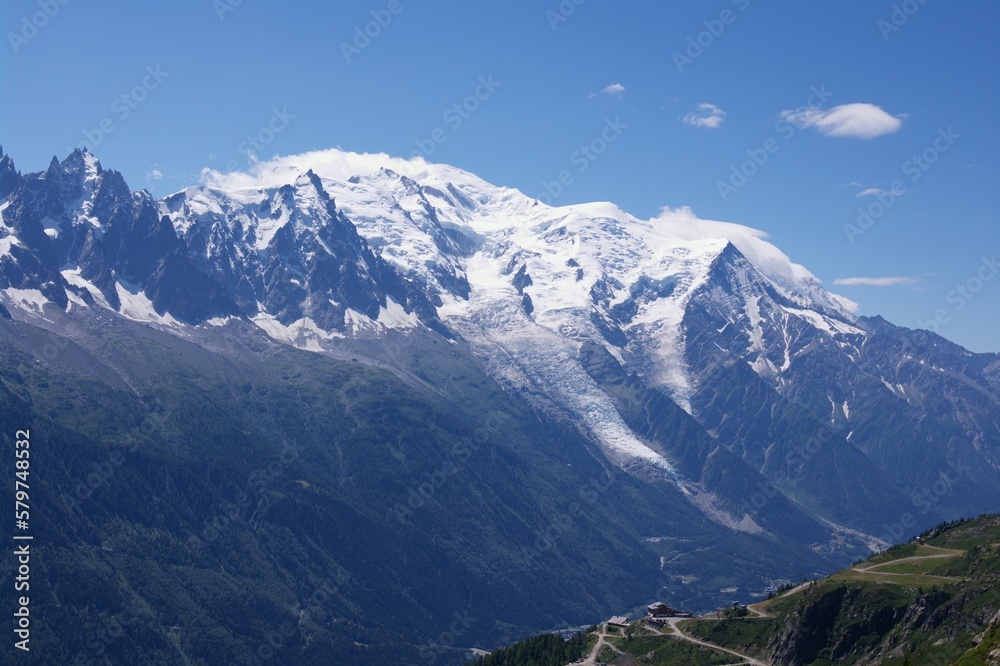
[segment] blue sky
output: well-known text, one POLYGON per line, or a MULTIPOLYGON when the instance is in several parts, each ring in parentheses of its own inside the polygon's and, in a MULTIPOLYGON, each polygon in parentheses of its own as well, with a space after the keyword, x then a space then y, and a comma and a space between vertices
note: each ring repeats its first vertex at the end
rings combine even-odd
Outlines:
POLYGON ((106 168, 121 170, 131 186, 163 195, 199 181, 200 169, 246 168, 250 150, 260 159, 330 147, 407 156, 415 152, 533 195, 551 195, 563 170, 572 176, 554 203, 611 200, 638 217, 654 216, 662 206, 689 206, 702 218, 737 222, 765 230, 775 244, 822 279, 827 287, 861 304, 859 314, 881 314, 898 325, 930 327, 975 351, 1000 351, 1000 277, 994 260, 1000 249, 1000 3, 932 0, 837 2, 734 0, 655 2, 592 0, 534 2, 395 0, 332 3, 213 0, 162 2, 85 2, 81 0, 5 0, 0 7, 5 42, 0 49, 0 141, 22 171, 42 170, 51 158, 87 141, 106 168))

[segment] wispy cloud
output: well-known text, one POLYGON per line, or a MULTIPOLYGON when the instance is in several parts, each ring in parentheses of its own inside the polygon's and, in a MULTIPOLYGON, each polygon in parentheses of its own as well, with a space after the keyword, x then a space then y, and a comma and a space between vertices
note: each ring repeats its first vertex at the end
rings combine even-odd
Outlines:
POLYGON ((853 103, 837 106, 827 110, 811 107, 783 111, 780 115, 785 120, 803 128, 811 127, 828 136, 870 139, 898 131, 902 125, 901 118, 889 114, 878 106, 866 103, 853 103))
POLYGON ((857 313, 861 306, 856 302, 841 295, 833 293, 830 293, 831 298, 838 302, 843 308, 852 313, 857 313))
POLYGON ((919 281, 919 277, 859 277, 839 278, 834 280, 834 284, 840 285, 857 286, 864 286, 887 287, 910 284, 914 284, 919 281))
MULTIPOLYGON (((245 165, 245 171, 222 172, 209 168, 203 168, 198 180, 204 185, 227 190, 249 187, 275 187, 291 183, 310 169, 322 177, 345 181, 354 176, 374 173, 383 167, 415 179, 428 171, 429 163, 420 155, 407 159, 391 156, 384 153, 353 153, 337 148, 332 148, 292 155, 274 157, 265 161, 252 161, 245 165)), ((464 174, 472 179, 471 174, 464 174)))
POLYGON ((624 94, 626 90, 625 86, 619 83, 613 83, 595 93, 591 93, 590 97, 596 97, 600 95, 605 95, 610 97, 621 98, 624 94))
POLYGON ((870 187, 862 190, 857 193, 855 197, 862 197, 866 196, 879 194, 884 193, 883 189, 875 187, 870 187))
POLYGON ((684 116, 681 120, 686 124, 697 127, 713 129, 720 127, 725 120, 726 112, 714 104, 708 103, 700 103, 695 110, 684 116))
POLYGON ((154 169, 147 174, 147 180, 152 180, 154 181, 163 179, 163 174, 158 169, 154 169))

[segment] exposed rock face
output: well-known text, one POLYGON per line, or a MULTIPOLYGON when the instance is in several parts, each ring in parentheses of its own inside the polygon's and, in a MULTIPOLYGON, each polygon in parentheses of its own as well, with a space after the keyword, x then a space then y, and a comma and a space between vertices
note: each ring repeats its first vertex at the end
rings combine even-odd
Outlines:
POLYGON ((639 476, 672 484, 710 519, 740 532, 786 536, 842 560, 959 513, 974 514, 992 506, 1000 479, 1000 363, 996 354, 973 354, 933 334, 897 327, 879 318, 857 318, 805 270, 746 228, 702 221, 679 211, 640 221, 608 203, 554 208, 444 165, 423 165, 420 173, 402 174, 386 167, 345 175, 292 170, 256 184, 191 187, 160 200, 128 187, 119 173, 104 169, 90 153, 78 151, 40 173, 20 175, 9 156, 0 155, 0 284, 9 305, 103 308, 177 332, 236 318, 252 322, 278 341, 321 352, 342 339, 420 330, 467 342, 490 376, 543 412, 575 424, 612 463, 639 476))

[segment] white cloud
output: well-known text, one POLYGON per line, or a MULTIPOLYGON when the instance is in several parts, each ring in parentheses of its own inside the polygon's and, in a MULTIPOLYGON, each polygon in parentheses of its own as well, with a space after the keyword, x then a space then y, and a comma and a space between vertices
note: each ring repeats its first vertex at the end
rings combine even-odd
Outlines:
POLYGON ((844 308, 844 309, 853 314, 858 312, 861 306, 856 302, 841 295, 830 292, 829 295, 844 308))
POLYGON ((862 190, 856 194, 856 197, 862 197, 866 196, 879 194, 884 193, 883 189, 875 187, 870 187, 862 190))
POLYGON ((902 124, 902 120, 887 113, 881 107, 866 103, 853 103, 837 106, 827 110, 812 107, 782 111, 781 118, 793 124, 804 128, 811 127, 828 136, 869 139, 898 131, 902 124))
POLYGON ((794 262, 778 248, 767 240, 768 234, 761 230, 735 223, 700 219, 688 207, 674 208, 664 207, 657 217, 651 219, 650 223, 680 239, 686 240, 727 239, 759 270, 783 288, 791 288, 800 294, 804 294, 832 310, 842 309, 848 312, 855 312, 859 306, 849 299, 824 290, 819 280, 803 266, 794 262))
POLYGON ((871 277, 851 277, 849 278, 839 278, 834 280, 834 284, 840 285, 857 286, 867 286, 884 287, 910 284, 914 284, 919 281, 919 277, 881 277, 877 278, 871 277))
POLYGON ((684 123, 692 126, 712 129, 720 127, 725 120, 726 112, 714 104, 706 103, 700 103, 697 107, 695 111, 690 112, 681 119, 684 123))
POLYGON ((605 95, 617 98, 621 98, 626 90, 625 86, 619 83, 612 83, 596 93, 591 93, 589 97, 595 97, 599 95, 605 95))
POLYGON ((160 180, 164 177, 162 173, 158 169, 154 169, 149 173, 147 175, 147 179, 152 180, 160 180))
POLYGON ((279 186, 293 182, 310 169, 322 177, 337 180, 345 181, 353 176, 371 174, 383 167, 410 177, 417 177, 427 170, 430 164, 420 156, 409 159, 390 156, 384 153, 354 153, 335 148, 284 156, 276 156, 268 161, 252 161, 245 170, 225 173, 205 167, 200 174, 201 184, 226 190, 279 186))
POLYGON ((761 230, 736 223, 701 219, 696 216, 689 207, 674 208, 664 207, 658 216, 650 221, 659 228, 665 229, 678 238, 685 240, 696 240, 724 238, 732 242, 747 259, 770 276, 777 276, 789 281, 812 280, 817 279, 806 268, 793 262, 778 248, 766 240, 768 234, 761 230))

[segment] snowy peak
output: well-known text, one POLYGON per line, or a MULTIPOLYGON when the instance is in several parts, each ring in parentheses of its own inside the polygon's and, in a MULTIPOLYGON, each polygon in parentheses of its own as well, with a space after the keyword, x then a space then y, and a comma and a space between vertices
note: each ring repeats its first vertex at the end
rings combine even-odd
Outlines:
POLYGON ((80 184, 86 181, 93 181, 103 173, 103 169, 95 156, 88 151, 78 148, 60 162, 56 156, 53 157, 45 174, 45 178, 51 181, 68 179, 71 183, 80 184))
POLYGON ((191 188, 157 202, 143 192, 132 194, 119 173, 102 169, 95 157, 79 150, 41 174, 32 174, 3 206, 4 255, 0 260, 2 288, 34 289, 60 307, 101 305, 133 318, 179 331, 186 325, 235 316, 261 321, 263 326, 285 328, 295 325, 329 336, 366 327, 376 331, 387 323, 401 327, 417 325, 416 306, 432 321, 435 314, 424 298, 372 252, 354 226, 341 215, 316 172, 307 171, 288 183, 271 188, 227 191, 207 187, 191 188))
POLYGON ((0 200, 7 198, 10 194, 20 183, 20 176, 15 167, 13 160, 7 155, 3 154, 2 146, 0 146, 0 200))
MULTIPOLYGON (((279 342, 318 352, 343 349, 343 338, 379 339, 390 331, 430 330, 462 344, 497 382, 541 411, 581 429, 616 467, 669 483, 710 519, 740 530, 783 529, 767 512, 780 510, 781 498, 762 510, 739 506, 776 461, 789 460, 790 447, 829 427, 833 444, 813 459, 815 480, 837 465, 847 487, 889 488, 885 477, 871 476, 868 449, 889 461, 895 452, 881 450, 882 414, 891 413, 899 441, 973 441, 966 451, 987 450, 998 438, 988 402, 996 365, 967 371, 964 355, 942 356, 936 347, 914 347, 902 332, 854 317, 847 302, 825 291, 817 279, 750 227, 696 218, 688 209, 666 209, 650 220, 639 219, 608 202, 553 207, 455 168, 380 155, 324 151, 259 163, 249 173, 204 172, 204 183, 155 201, 146 191, 132 193, 119 173, 104 170, 91 154, 79 150, 42 173, 18 175, 9 156, 0 156, 0 184, 9 190, 0 202, 0 299, 13 317, 47 317, 53 309, 102 308, 184 336, 195 327, 220 327, 233 318, 252 323, 279 342), (961 397, 937 411, 956 415, 950 431, 917 432, 928 420, 920 409, 940 395, 961 397)), ((812 508, 824 516, 830 503, 819 501, 812 508)), ((833 479, 827 495, 840 493, 833 479)))
POLYGON ((763 378, 778 382, 798 354, 805 353, 815 345, 827 344, 853 350, 864 341, 866 333, 856 326, 856 319, 841 308, 834 309, 827 300, 808 298, 801 284, 809 285, 808 280, 801 280, 790 287, 787 283, 767 277, 739 251, 734 244, 729 243, 712 263, 708 276, 692 299, 690 310, 685 317, 685 329, 691 332, 715 330, 713 338, 716 349, 743 359, 763 378))
POLYGON ((7 247, 22 243, 49 258, 50 273, 75 267, 74 287, 94 286, 112 308, 118 308, 118 280, 141 286, 159 317, 169 312, 179 321, 197 321, 239 314, 253 320, 274 319, 271 328, 305 322, 327 336, 359 331, 358 322, 400 322, 438 327, 440 319, 479 317, 477 291, 513 305, 534 325, 559 336, 606 345, 621 361, 644 368, 683 403, 688 386, 683 321, 696 295, 710 289, 717 317, 748 331, 747 349, 757 349, 753 329, 761 303, 765 316, 803 318, 817 327, 852 326, 853 317, 803 268, 793 263, 757 231, 733 224, 699 220, 687 209, 666 209, 656 218, 641 221, 608 201, 552 207, 448 165, 331 150, 257 163, 249 173, 204 172, 205 185, 187 188, 156 203, 141 193, 133 196, 118 172, 104 171, 92 154, 78 150, 21 188, 21 208, 43 208, 42 213, 14 215, 34 228, 19 234, 12 226, 7 247), (190 273, 183 279, 171 279, 161 265, 190 273), (405 317, 384 314, 397 305, 405 317), (196 287, 208 291, 204 299, 194 293, 196 287))
POLYGON ((104 172, 98 160, 89 152, 77 149, 60 163, 55 156, 43 176, 44 186, 47 191, 47 200, 50 205, 46 212, 57 213, 64 202, 81 201, 90 199, 101 180, 104 172))
POLYGON ((246 188, 229 192, 210 187, 192 188, 166 198, 162 209, 210 275, 222 283, 232 283, 235 275, 242 279, 233 296, 242 312, 282 340, 288 337, 287 326, 315 332, 320 338, 366 327, 376 330, 385 313, 397 307, 403 316, 389 318, 409 326, 416 321, 412 308, 418 304, 427 313, 419 294, 412 293, 402 279, 373 252, 352 223, 346 219, 317 173, 309 169, 288 183, 266 188, 246 188))
POLYGON ((687 209, 665 209, 656 219, 640 220, 607 202, 552 207, 448 165, 333 150, 257 163, 249 173, 205 173, 206 185, 188 188, 154 204, 140 195, 132 197, 120 174, 104 171, 92 154, 80 150, 31 178, 42 191, 22 198, 26 205, 46 208, 48 215, 35 215, 35 234, 10 234, 46 255, 45 243, 58 240, 56 273, 66 265, 79 267, 76 283, 87 280, 116 308, 118 279, 142 286, 160 316, 169 310, 180 322, 239 314, 255 320, 268 316, 283 327, 307 320, 325 334, 343 334, 365 320, 403 321, 383 316, 391 302, 433 327, 438 320, 477 316, 477 290, 514 305, 535 326, 558 335, 609 346, 621 360, 644 368, 679 397, 688 390, 683 321, 697 294, 706 294, 722 328, 729 322, 746 332, 745 349, 756 350, 758 317, 802 319, 817 328, 852 327, 853 317, 803 268, 794 264, 758 232, 738 225, 699 220, 687 209), (181 299, 157 265, 163 263, 177 270, 194 269, 181 299), (190 292, 196 282, 209 290, 211 305, 190 292), (154 238, 158 242, 138 252, 136 238, 154 238), (182 252, 170 261, 155 253, 182 252))

